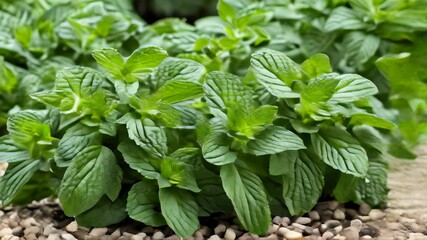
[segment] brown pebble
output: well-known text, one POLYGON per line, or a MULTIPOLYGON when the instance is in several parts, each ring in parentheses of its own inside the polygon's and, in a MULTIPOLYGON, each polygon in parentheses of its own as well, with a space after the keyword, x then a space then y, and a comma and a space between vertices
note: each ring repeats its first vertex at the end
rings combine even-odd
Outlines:
POLYGON ((320 220, 320 216, 318 211, 314 210, 312 212, 311 210, 308 214, 309 217, 312 221, 316 221, 320 220))
POLYGON ((376 228, 368 224, 365 224, 360 231, 360 235, 369 235, 373 237, 377 237, 381 234, 380 233, 379 229, 376 228))
POLYGON ((349 226, 351 227, 344 228, 341 232, 340 234, 346 238, 346 240, 359 240, 359 230, 357 228, 353 227, 349 226))
POLYGON ((147 234, 153 234, 154 233, 154 229, 152 227, 148 226, 147 226, 143 228, 142 231, 143 232, 147 234))
POLYGON ((366 203, 362 203, 359 207, 359 213, 363 216, 367 216, 371 210, 371 207, 366 203))
POLYGON ((377 209, 373 209, 369 212, 368 216, 373 220, 380 220, 384 218, 386 214, 382 211, 377 209))
MULTIPOLYGON (((204 237, 201 232, 197 231, 196 231, 193 236, 194 236, 195 240, 204 240, 204 237)), ((161 240, 159 239, 154 239, 154 238, 153 236, 153 240, 161 240)))
POLYGON ((295 223, 299 224, 306 225, 310 224, 312 220, 310 218, 306 217, 298 217, 295 221, 295 223))

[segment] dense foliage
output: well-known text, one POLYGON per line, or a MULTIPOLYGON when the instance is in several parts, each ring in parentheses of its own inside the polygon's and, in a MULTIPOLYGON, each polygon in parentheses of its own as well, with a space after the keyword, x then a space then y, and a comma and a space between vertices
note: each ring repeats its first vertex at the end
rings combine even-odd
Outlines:
POLYGON ((387 152, 406 158, 414 156, 400 140, 403 135, 408 142, 417 143, 425 130, 420 127, 418 132, 407 130, 419 121, 425 109, 423 42, 426 25, 424 1, 291 1, 220 0, 218 4, 219 16, 202 18, 190 25, 179 19, 164 19, 148 26, 133 13, 126 1, 54 0, 47 1, 19 0, 12 3, 1 2, 0 41, 0 128, 0 162, 9 162, 9 167, 0 182, 1 204, 20 203, 53 195, 59 197, 65 213, 85 226, 103 226, 119 222, 127 216, 152 226, 168 225, 181 236, 190 236, 198 227, 198 217, 220 212, 235 212, 242 227, 259 235, 266 232, 272 215, 300 215, 309 211, 320 198, 333 196, 340 201, 366 202, 373 206, 381 206, 386 202, 387 152), (397 110, 405 113, 399 122, 397 110), (396 123, 401 131, 394 129, 396 123))

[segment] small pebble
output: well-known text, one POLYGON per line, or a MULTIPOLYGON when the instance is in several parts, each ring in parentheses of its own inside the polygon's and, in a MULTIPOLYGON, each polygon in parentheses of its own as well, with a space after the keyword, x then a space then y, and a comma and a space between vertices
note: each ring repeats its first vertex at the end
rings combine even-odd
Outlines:
POLYGON ((329 201, 328 204, 328 209, 332 210, 333 211, 338 208, 340 204, 339 202, 334 200, 335 201, 329 201))
POLYGON ((164 240, 181 240, 181 238, 176 235, 172 235, 168 237, 164 240))
POLYGON ((24 231, 24 235, 26 236, 31 234, 35 234, 35 235, 40 233, 41 231, 41 229, 37 226, 31 226, 27 228, 24 231))
POLYGON ((295 222, 296 223, 304 225, 307 225, 311 223, 311 219, 307 217, 298 217, 295 222))
POLYGON ((278 230, 280 227, 279 225, 273 224, 271 225, 270 225, 267 233, 270 234, 275 234, 278 230))
POLYGON ((360 238, 362 240, 367 240, 372 239, 372 237, 368 235, 365 235, 360 238))
POLYGON ((209 240, 221 240, 221 238, 217 235, 212 235, 212 236, 207 239, 209 240))
POLYGON ((236 238, 236 234, 234 229, 230 228, 227 228, 226 233, 225 231, 224 239, 227 240, 234 240, 236 238))
POLYGON ((318 229, 320 230, 320 234, 321 232, 322 234, 328 230, 330 228, 325 224, 321 224, 318 229))
POLYGON ((368 216, 364 216, 360 215, 359 217, 358 215, 358 220, 359 218, 362 222, 366 222, 371 221, 371 218, 368 216))
POLYGON ((407 224, 416 223, 416 220, 414 219, 409 218, 405 217, 401 217, 400 219, 399 217, 399 222, 403 224, 407 224))
POLYGON ((34 234, 28 234, 30 235, 25 235, 25 239, 28 240, 37 240, 37 236, 34 234))
POLYGON ((21 221, 20 225, 25 228, 28 228, 32 226, 39 226, 40 224, 32 217, 25 219, 21 221))
POLYGON ((204 240, 204 237, 201 232, 197 231, 196 231, 193 236, 194 236, 195 240, 204 240))
POLYGON ((10 228, 3 228, 5 229, 1 229, 0 232, 0 238, 1 238, 7 235, 12 235, 12 229, 10 228))
POLYGON ((287 217, 283 217, 281 223, 282 226, 287 226, 291 224, 291 222, 289 218, 287 217))
POLYGON ((324 223, 330 228, 334 228, 340 225, 341 224, 340 221, 336 220, 328 220, 324 223))
POLYGON ((303 240, 303 237, 302 233, 301 233, 294 231, 289 231, 285 233, 285 238, 288 240, 303 240))
POLYGON ((102 236, 106 234, 108 230, 108 228, 104 228, 106 227, 102 228, 94 228, 90 231, 89 235, 91 236, 98 237, 102 236))
POLYGON ((158 231, 154 233, 152 237, 153 240, 160 240, 165 238, 165 235, 162 233, 164 232, 158 231))
POLYGON ((75 238, 72 234, 68 233, 62 233, 61 235, 61 239, 62 238, 65 240, 77 240, 77 238, 75 238))
POLYGON ((224 234, 226 230, 226 226, 224 224, 220 224, 214 228, 214 231, 215 235, 223 236, 223 234, 224 234))
POLYGON ((328 240, 333 238, 334 236, 334 235, 331 231, 327 231, 322 234, 322 238, 320 239, 324 240, 328 240))
POLYGON ((373 209, 369 212, 368 216, 373 220, 380 220, 384 218, 386 214, 380 210, 377 209, 373 209))
POLYGON ((371 210, 371 207, 366 203, 362 203, 359 207, 359 213, 363 216, 367 216, 371 210))
POLYGON ((59 234, 55 233, 51 234, 47 237, 47 240, 60 240, 61 239, 59 234))
POLYGON ((281 227, 277 232, 277 234, 283 237, 287 234, 286 233, 290 231, 290 230, 284 227, 281 227))
POLYGON ((109 235, 114 238, 119 238, 121 235, 120 228, 117 228, 114 232, 109 235))
POLYGON ((154 233, 154 229, 152 227, 148 226, 147 226, 143 228, 142 231, 143 232, 147 234, 151 234, 154 233))
POLYGON ((7 235, 3 236, 1 240, 19 240, 19 237, 12 235, 7 235))
POLYGON ((345 215, 344 211, 339 208, 338 208, 334 211, 333 216, 333 218, 337 220, 343 220, 345 219, 345 215))
POLYGON ((306 226, 298 223, 292 223, 292 227, 293 226, 298 229, 303 230, 307 227, 306 226))
POLYGON ((317 221, 320 220, 320 216, 318 212, 319 211, 314 211, 316 210, 309 212, 308 214, 309 218, 313 221, 317 221))
POLYGON ((267 235, 269 236, 259 238, 259 240, 279 240, 278 236, 274 234, 270 234, 272 235, 267 235))
POLYGON ((355 219, 350 222, 350 226, 357 228, 359 230, 362 228, 363 224, 361 220, 359 219, 355 219))
POLYGON ((20 226, 18 226, 12 229, 12 234, 16 236, 20 237, 24 234, 23 232, 23 228, 20 226))
POLYGON ((68 224, 65 228, 66 231, 70 233, 75 232, 78 230, 78 225, 76 221, 72 221, 72 222, 68 224))
POLYGON ((343 227, 343 226, 340 225, 340 226, 335 227, 334 229, 336 233, 340 233, 342 231, 343 227))
POLYGON ((136 235, 132 235, 131 238, 131 240, 143 240, 145 236, 136 235))
POLYGON ((275 216, 272 221, 274 224, 280 225, 282 221, 282 218, 279 216, 275 216))
POLYGON ((387 228, 391 230, 396 231, 401 230, 401 226, 402 226, 400 223, 396 222, 388 222, 387 224, 387 228))
POLYGON ((359 240, 359 230, 357 228, 353 227, 349 226, 351 227, 344 228, 341 232, 340 234, 345 237, 346 240, 359 240))
POLYGON ((46 225, 43 231, 43 235, 47 237, 51 234, 56 233, 57 231, 57 229, 53 227, 53 224, 49 224, 47 225, 46 225))

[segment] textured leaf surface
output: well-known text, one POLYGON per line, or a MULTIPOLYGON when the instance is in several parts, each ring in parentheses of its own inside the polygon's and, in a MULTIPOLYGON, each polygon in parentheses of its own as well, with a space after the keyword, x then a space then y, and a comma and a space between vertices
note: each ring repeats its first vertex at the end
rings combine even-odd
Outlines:
POLYGON ((287 174, 283 175, 283 197, 291 215, 301 215, 309 211, 314 207, 322 193, 324 182, 323 174, 316 159, 311 158, 303 151, 299 151, 299 155, 292 167, 292 171, 289 171, 287 174))
POLYGON ((247 144, 244 149, 247 153, 255 155, 263 155, 279 153, 284 151, 293 150, 304 149, 305 146, 301 138, 300 139, 297 135, 283 127, 277 126, 270 126, 259 135, 255 136, 255 140, 250 140, 247 144))
POLYGON ((337 127, 329 127, 329 128, 320 130, 319 133, 310 135, 314 150, 324 162, 333 168, 339 170, 344 173, 350 174, 359 177, 364 177, 368 170, 368 158, 366 152, 357 140, 354 138, 347 132, 337 127))
POLYGON ((161 206, 161 210, 164 217, 167 223, 178 235, 182 237, 186 237, 190 236, 199 228, 198 213, 198 206, 190 192, 181 189, 175 188, 164 188, 159 190, 159 197, 161 206))
POLYGON ((159 194, 159 190, 157 186, 154 181, 144 180, 133 185, 128 195, 127 204, 126 208, 129 215, 132 219, 142 222, 148 225, 156 227, 166 225, 166 222, 160 211, 156 210, 160 208, 159 194))
POLYGON ((264 234, 268 229, 271 220, 269 207, 266 193, 261 179, 255 174, 250 171, 243 169, 239 169, 233 164, 221 166, 220 175, 225 192, 232 202, 239 220, 244 228, 255 234, 264 234))
POLYGON ((294 62, 284 54, 277 51, 265 49, 266 50, 261 50, 252 54, 251 63, 254 73, 259 83, 261 84, 273 95, 280 98, 298 98, 299 94, 291 90, 291 85, 293 81, 302 78, 302 73, 300 67, 294 62))
POLYGON ((116 199, 121 189, 122 171, 116 161, 116 159, 112 151, 105 147, 97 145, 87 148, 74 158, 72 162, 66 171, 60 187, 59 198, 62 204, 65 213, 69 216, 75 216, 80 214, 93 207, 101 198, 105 194, 112 200, 116 199))

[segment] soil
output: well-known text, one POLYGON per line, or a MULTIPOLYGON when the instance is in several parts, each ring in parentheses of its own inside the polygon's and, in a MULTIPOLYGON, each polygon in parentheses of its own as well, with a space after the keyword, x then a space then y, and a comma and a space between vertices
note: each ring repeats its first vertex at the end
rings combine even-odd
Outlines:
MULTIPOLYGON (((352 209, 348 209, 343 205, 336 204, 333 209, 329 208, 335 203, 319 203, 316 209, 320 214, 320 220, 316 221, 312 220, 311 224, 306 224, 300 219, 291 219, 276 217, 273 220, 272 228, 278 228, 262 239, 292 239, 285 237, 285 233, 290 231, 284 228, 303 233, 305 239, 345 239, 350 240, 359 239, 400 240, 427 240, 427 146, 416 149, 419 156, 416 160, 390 160, 390 167, 388 183, 390 189, 388 206, 385 210, 370 209, 362 205, 358 212, 352 209), (313 229, 313 225, 325 225, 333 220, 334 216, 323 218, 321 206, 327 206, 326 212, 341 211, 345 213, 346 219, 341 220, 341 225, 310 236, 304 228, 313 229), (345 233, 345 229, 350 229, 357 225, 357 221, 363 222, 358 231, 357 238, 352 238, 351 235, 345 233), (330 230, 336 231, 328 237, 324 232, 334 232, 330 230), (348 215, 355 212, 355 215, 348 219, 348 215), (359 219, 355 221, 351 219, 359 219)), ((115 226, 115 228, 101 229, 87 229, 78 227, 78 233, 69 231, 70 225, 77 229, 74 221, 69 218, 57 219, 58 213, 62 213, 58 205, 47 200, 22 207, 7 207, 0 210, 0 234, 6 228, 22 229, 16 233, 5 236, 0 236, 0 240, 19 240, 30 239, 23 236, 26 229, 31 228, 35 230, 39 229, 39 233, 33 234, 31 239, 142 239, 146 240, 164 237, 171 239, 179 239, 168 229, 157 229, 141 228, 142 232, 135 232, 135 226, 131 229, 127 226, 115 226), (100 238, 94 236, 94 232, 100 232, 105 236, 100 238), (23 222, 27 221, 24 225, 16 222, 23 222), (111 238, 116 233, 117 238, 111 238), (23 213, 28 214, 24 219, 23 213), (27 218, 35 218, 35 221, 27 218), (50 235, 45 233, 51 231, 50 235), (32 211, 31 215, 28 209, 32 211)), ((234 231, 235 227, 220 222, 217 227, 212 226, 203 228, 196 233, 193 239, 222 239, 241 239, 245 236, 249 239, 257 239, 258 236, 244 234, 238 230, 234 231), (217 229, 223 224, 227 225, 222 227, 224 231, 218 234, 217 229), (227 236, 228 228, 230 231, 232 236, 227 236)), ((0 162, 0 177, 5 166, 0 162)), ((136 225, 137 229, 141 227, 136 225)))

